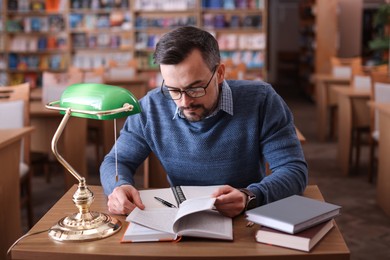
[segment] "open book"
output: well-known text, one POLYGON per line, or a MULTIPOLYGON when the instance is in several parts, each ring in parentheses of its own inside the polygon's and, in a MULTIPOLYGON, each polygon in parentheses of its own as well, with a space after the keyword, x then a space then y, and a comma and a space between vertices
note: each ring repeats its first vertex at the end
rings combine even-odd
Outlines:
POLYGON ((186 236, 201 237, 215 239, 232 240, 233 236, 232 219, 224 216, 215 210, 213 210, 215 199, 210 196, 217 187, 213 186, 202 187, 188 186, 184 186, 179 190, 186 199, 179 203, 177 208, 166 207, 153 197, 157 196, 162 198, 170 203, 174 204, 174 200, 178 197, 173 194, 175 189, 164 189, 144 190, 140 191, 141 198, 145 206, 144 210, 136 208, 130 213, 126 219, 130 223, 123 237, 122 242, 136 242, 151 241, 174 240, 181 236, 186 236), (207 196, 200 196, 202 194, 207 196))

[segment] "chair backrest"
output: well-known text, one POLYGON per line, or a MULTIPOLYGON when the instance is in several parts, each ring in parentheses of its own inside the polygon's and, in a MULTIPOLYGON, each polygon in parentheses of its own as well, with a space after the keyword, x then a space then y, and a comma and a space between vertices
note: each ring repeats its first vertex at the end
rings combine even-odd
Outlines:
POLYGON ((335 57, 331 57, 330 59, 330 63, 332 67, 332 72, 336 77, 335 73, 340 74, 344 77, 350 77, 354 74, 359 73, 364 70, 363 69, 362 62, 362 58, 360 57, 345 58, 335 57))
POLYGON ((226 59, 224 63, 225 65, 225 78, 228 79, 244 79, 244 77, 246 73, 247 68, 245 64, 246 63, 240 62, 242 63, 235 64, 232 59, 226 59))
MULTIPOLYGON (((28 83, 12 86, 4 86, 0 87, 0 128, 19 128, 27 126, 30 126, 30 84, 28 83)), ((22 160, 28 164, 30 160, 30 137, 26 136, 23 140, 23 149, 22 160)))
POLYGON ((382 65, 368 66, 367 66, 363 68, 364 70, 365 71, 369 73, 385 73, 389 72, 389 68, 388 64, 380 64, 382 65))
MULTIPOLYGON (((390 103, 390 75, 386 73, 373 73, 371 77, 372 79, 372 86, 371 90, 372 100, 377 103, 390 103)), ((372 121, 372 130, 374 131, 379 129, 379 120, 378 111, 375 109, 373 109, 372 116, 373 120, 372 121)))
POLYGON ((83 82, 86 83, 94 83, 103 84, 104 82, 104 76, 105 72, 104 68, 99 68, 97 69, 91 70, 83 72, 83 82))
POLYGON ((371 87, 372 83, 370 74, 361 72, 362 73, 356 73, 352 75, 352 87, 358 90, 365 91, 371 91, 371 87))
POLYGON ((83 74, 81 71, 73 70, 72 71, 66 72, 57 73, 51 72, 46 72, 48 71, 43 72, 42 81, 42 104, 46 104, 53 101, 59 100, 64 90, 70 85, 83 82, 83 74))
POLYGON ((335 65, 337 66, 332 66, 332 75, 339 78, 351 78, 352 74, 352 68, 348 66, 335 65))

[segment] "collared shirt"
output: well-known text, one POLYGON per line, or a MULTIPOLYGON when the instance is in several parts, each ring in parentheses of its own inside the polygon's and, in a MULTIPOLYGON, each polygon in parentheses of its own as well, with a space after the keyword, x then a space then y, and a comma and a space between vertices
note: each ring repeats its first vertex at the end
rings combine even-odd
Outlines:
MULTIPOLYGON (((218 105, 214 111, 209 115, 205 118, 208 118, 214 116, 221 110, 222 110, 231 115, 233 115, 233 99, 231 90, 229 86, 226 81, 223 81, 222 87, 221 89, 221 93, 219 97, 218 105)), ((176 110, 173 118, 171 119, 175 119, 177 115, 182 118, 185 118, 181 111, 180 112, 179 107, 176 107, 176 110)))

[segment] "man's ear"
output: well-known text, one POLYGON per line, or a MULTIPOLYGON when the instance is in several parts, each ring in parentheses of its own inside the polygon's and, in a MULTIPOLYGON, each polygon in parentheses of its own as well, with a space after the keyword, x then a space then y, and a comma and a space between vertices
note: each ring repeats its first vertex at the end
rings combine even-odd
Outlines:
POLYGON ((225 64, 222 63, 218 66, 217 73, 218 84, 221 84, 223 81, 225 77, 225 64))

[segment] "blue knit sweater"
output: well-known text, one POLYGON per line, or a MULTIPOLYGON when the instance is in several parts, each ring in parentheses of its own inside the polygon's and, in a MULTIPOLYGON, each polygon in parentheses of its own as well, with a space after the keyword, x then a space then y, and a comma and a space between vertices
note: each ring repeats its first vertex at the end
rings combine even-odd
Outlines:
POLYGON ((257 195, 259 205, 271 202, 293 194, 301 194, 305 188, 308 180, 307 166, 301 146, 295 131, 292 114, 285 103, 269 84, 258 81, 226 81, 232 92, 233 100, 233 116, 222 110, 215 115, 198 122, 190 122, 178 116, 174 117, 176 109, 175 103, 165 98, 158 89, 153 90, 140 100, 142 113, 128 117, 117 141, 119 182, 115 182, 115 158, 114 147, 105 158, 100 168, 102 185, 106 194, 110 194, 116 186, 127 184, 134 184, 133 175, 138 166, 143 162, 150 152, 154 153, 161 162, 168 175, 168 180, 171 185, 216 185, 227 184, 237 188, 247 187, 257 195), (265 162, 269 163, 272 174, 265 176, 265 162))

